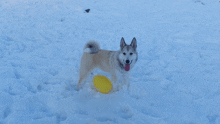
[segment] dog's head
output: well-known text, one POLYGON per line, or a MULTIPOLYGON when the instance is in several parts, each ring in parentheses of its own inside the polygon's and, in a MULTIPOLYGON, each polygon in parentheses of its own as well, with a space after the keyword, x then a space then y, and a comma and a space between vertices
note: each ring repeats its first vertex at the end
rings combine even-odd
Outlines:
POLYGON ((137 60, 138 59, 138 55, 136 50, 137 46, 137 42, 135 36, 133 39, 130 45, 127 45, 125 42, 123 36, 120 43, 120 51, 119 56, 118 58, 120 62, 123 66, 126 72, 127 71, 128 71, 133 67, 137 60))

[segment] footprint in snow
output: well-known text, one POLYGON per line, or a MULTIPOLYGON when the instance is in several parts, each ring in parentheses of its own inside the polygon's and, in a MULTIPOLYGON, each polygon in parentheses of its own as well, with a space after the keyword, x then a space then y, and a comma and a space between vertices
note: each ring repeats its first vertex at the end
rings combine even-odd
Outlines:
POLYGON ((220 116, 218 115, 208 115, 207 117, 210 123, 211 124, 215 124, 216 123, 216 119, 220 116))
POLYGON ((7 118, 10 113, 12 112, 10 107, 6 107, 4 111, 3 112, 3 119, 7 118))
POLYGON ((84 115, 88 115, 88 112, 84 110, 80 110, 82 109, 74 111, 78 114, 84 115))
POLYGON ((110 121, 111 122, 118 123, 118 120, 116 118, 104 117, 97 117, 96 120, 100 122, 109 122, 110 121))
POLYGON ((67 117, 66 113, 60 113, 56 115, 57 123, 60 123, 61 121, 65 121, 67 117))
POLYGON ((130 108, 131 107, 126 106, 121 108, 115 113, 118 115, 122 118, 127 120, 128 119, 132 118, 133 116, 133 114, 130 108))
POLYGON ((142 113, 148 116, 155 118, 160 118, 162 116, 158 115, 160 114, 154 111, 155 110, 147 109, 144 108, 140 110, 142 113))
POLYGON ((53 76, 55 76, 59 74, 59 71, 56 69, 51 69, 53 68, 46 70, 47 72, 48 73, 53 76))

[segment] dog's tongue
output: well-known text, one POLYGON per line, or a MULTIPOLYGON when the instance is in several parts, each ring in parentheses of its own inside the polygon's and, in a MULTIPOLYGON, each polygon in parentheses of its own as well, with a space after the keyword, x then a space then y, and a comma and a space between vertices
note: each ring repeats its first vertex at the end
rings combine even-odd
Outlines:
POLYGON ((129 71, 130 69, 130 64, 125 64, 125 71, 129 71))

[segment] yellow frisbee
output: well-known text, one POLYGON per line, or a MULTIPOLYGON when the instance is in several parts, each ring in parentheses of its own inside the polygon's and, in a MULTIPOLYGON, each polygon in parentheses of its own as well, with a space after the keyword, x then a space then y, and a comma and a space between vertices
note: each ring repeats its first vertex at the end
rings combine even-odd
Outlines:
POLYGON ((107 77, 100 75, 96 75, 95 77, 94 75, 93 82, 93 83, 95 87, 97 90, 98 91, 105 94, 109 93, 110 89, 111 91, 112 86, 111 82, 107 77))

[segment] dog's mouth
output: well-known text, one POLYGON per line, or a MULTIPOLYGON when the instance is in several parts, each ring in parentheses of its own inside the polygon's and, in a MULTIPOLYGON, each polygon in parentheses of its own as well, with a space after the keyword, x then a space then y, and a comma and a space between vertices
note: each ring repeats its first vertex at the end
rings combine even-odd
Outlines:
POLYGON ((125 64, 125 71, 129 71, 130 69, 130 64, 125 64))
POLYGON ((131 62, 129 64, 125 64, 125 69, 124 67, 125 71, 129 71, 130 69, 130 64, 132 63, 132 59, 131 62))

